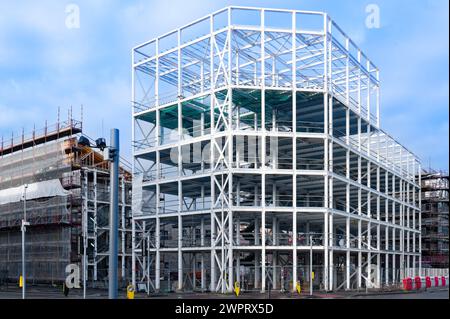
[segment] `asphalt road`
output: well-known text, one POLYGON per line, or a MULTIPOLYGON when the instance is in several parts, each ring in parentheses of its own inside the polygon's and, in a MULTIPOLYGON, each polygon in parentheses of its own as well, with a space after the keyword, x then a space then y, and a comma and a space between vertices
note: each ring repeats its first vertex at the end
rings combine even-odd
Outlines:
MULTIPOLYGON (((356 294, 349 292, 321 294, 320 293, 314 294, 314 299, 449 299, 449 292, 448 288, 433 288, 426 291, 405 293, 394 293, 376 294, 372 293, 366 294, 356 294)), ((72 290, 66 298, 61 291, 63 290, 56 287, 29 287, 27 290, 27 298, 32 299, 82 299, 82 290, 72 290)), ((240 299, 232 295, 210 294, 206 293, 200 294, 195 293, 177 294, 166 294, 154 295, 149 297, 141 293, 136 295, 136 298, 141 299, 149 298, 154 299, 158 298, 165 299, 215 299, 219 298, 234 299, 240 299)), ((21 289, 14 287, 9 287, 8 289, 0 288, 0 299, 22 299, 21 289)), ((108 292, 105 290, 99 290, 89 289, 86 294, 87 299, 104 299, 108 298, 108 292)), ((270 298, 277 299, 289 299, 310 298, 307 294, 300 297, 295 294, 288 294, 272 293, 270 298)), ((254 293, 241 295, 241 298, 256 299, 268 299, 268 294, 254 293)), ((120 298, 126 298, 125 290, 118 293, 120 298)))

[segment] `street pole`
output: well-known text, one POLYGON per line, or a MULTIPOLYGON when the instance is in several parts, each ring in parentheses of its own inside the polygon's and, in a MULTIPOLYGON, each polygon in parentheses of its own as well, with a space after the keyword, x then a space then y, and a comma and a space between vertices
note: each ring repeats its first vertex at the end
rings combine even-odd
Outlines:
POLYGON ((25 295, 26 289, 26 270, 25 249, 25 236, 27 221, 27 215, 26 196, 26 192, 28 187, 28 183, 24 185, 23 212, 23 218, 21 226, 22 238, 22 299, 25 299, 26 293, 25 295))
POLYGON ((310 235, 310 275, 309 273, 310 281, 310 296, 312 296, 313 292, 313 281, 312 277, 313 271, 312 266, 313 268, 313 254, 312 235, 310 235))
POLYGON ((110 152, 110 195, 110 222, 109 261, 109 299, 117 299, 118 281, 118 207, 118 195, 119 173, 119 129, 111 129, 110 146, 109 152, 110 152))

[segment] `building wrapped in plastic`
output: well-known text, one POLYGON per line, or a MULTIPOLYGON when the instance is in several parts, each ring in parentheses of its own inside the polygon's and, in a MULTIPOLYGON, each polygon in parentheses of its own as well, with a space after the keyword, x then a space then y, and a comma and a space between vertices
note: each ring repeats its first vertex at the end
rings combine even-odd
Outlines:
MULTIPOLYGON (((0 276, 1 282, 8 281, 18 282, 22 269, 22 256, 21 225, 26 213, 26 221, 31 224, 26 227, 25 254, 27 283, 59 283, 64 281, 67 275, 66 268, 69 264, 77 264, 80 268, 82 277, 85 270, 87 282, 97 286, 102 286, 107 278, 109 218, 109 165, 102 155, 89 147, 78 145, 78 138, 82 132, 82 122, 70 119, 27 135, 23 135, 8 141, 3 140, 0 150, 0 276)), ((130 278, 131 248, 131 174, 123 168, 120 175, 120 239, 119 254, 121 269, 120 278, 126 283, 130 278)))

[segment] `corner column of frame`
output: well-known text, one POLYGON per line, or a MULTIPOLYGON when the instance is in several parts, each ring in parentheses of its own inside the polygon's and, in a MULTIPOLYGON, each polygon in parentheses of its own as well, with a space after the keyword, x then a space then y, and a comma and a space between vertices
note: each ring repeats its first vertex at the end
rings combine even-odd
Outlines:
POLYGON ((210 218, 211 228, 211 242, 210 265, 211 269, 210 284, 210 292, 217 292, 216 258, 216 228, 214 206, 216 200, 215 198, 214 169, 214 165, 215 161, 214 156, 215 126, 214 116, 215 102, 215 94, 214 90, 215 86, 214 79, 214 38, 213 15, 210 15, 210 84, 211 82, 210 89, 211 90, 210 97, 210 127, 211 132, 210 151, 210 172, 211 206, 210 218))
POLYGON ((292 106, 293 110, 292 127, 293 136, 292 140, 293 144, 293 157, 292 161, 293 175, 292 185, 293 195, 293 214, 292 218, 293 224, 293 246, 292 255, 293 257, 292 262, 293 266, 292 273, 292 290, 294 293, 296 289, 297 277, 297 185, 297 151, 296 144, 297 146, 296 134, 297 130, 296 119, 296 89, 297 85, 296 80, 296 13, 294 10, 292 13, 292 101, 293 105, 292 106))
POLYGON ((328 290, 334 290, 334 252, 333 248, 334 244, 334 223, 333 219, 334 215, 333 210, 333 176, 329 173, 333 172, 333 142, 332 138, 333 134, 333 99, 334 97, 332 85, 332 41, 331 37, 332 31, 332 27, 331 18, 328 21, 328 34, 329 34, 327 56, 328 62, 328 91, 329 92, 327 109, 328 113, 328 128, 327 137, 328 141, 327 145, 328 149, 328 171, 327 169, 328 191, 327 210, 330 211, 328 223, 329 223, 328 229, 329 235, 328 234, 329 242, 329 275, 328 273, 329 281, 328 290))
POLYGON ((228 9, 228 32, 227 36, 228 40, 228 71, 227 69, 228 77, 228 98, 229 96, 228 105, 228 128, 227 132, 228 148, 228 194, 226 194, 228 197, 228 251, 227 249, 228 255, 227 257, 228 261, 228 292, 233 292, 234 280, 233 264, 234 258, 233 241, 234 229, 232 204, 233 196, 232 197, 233 189, 233 177, 232 173, 233 155, 233 137, 232 133, 233 121, 233 112, 232 67, 232 39, 231 34, 232 30, 231 25, 231 6, 228 9))
MULTIPOLYGON (((136 248, 136 222, 134 217, 135 213, 133 209, 133 204, 131 209, 132 218, 131 223, 132 221, 132 238, 131 243, 132 247, 132 259, 131 263, 132 271, 131 278, 133 287, 136 291, 136 256, 135 252, 136 248)), ((134 54, 134 48, 131 52, 131 59, 132 63, 131 70, 131 95, 132 105, 131 109, 132 113, 132 140, 134 143, 135 137, 135 121, 133 103, 135 99, 135 77, 134 54)), ((135 177, 135 173, 134 146, 132 149, 133 157, 132 164, 131 162, 132 168, 132 172, 133 180, 135 177)), ((132 191, 132 198, 134 195, 134 188, 132 191)))
POLYGON ((358 61, 359 65, 358 74, 358 115, 357 119, 358 151, 359 152, 358 157, 358 205, 358 253, 357 264, 358 262, 357 271, 357 286, 359 290, 362 286, 362 226, 362 222, 361 218, 362 214, 362 198, 361 200, 362 192, 361 186, 362 182, 361 161, 361 111, 362 107, 361 87, 361 71, 360 67, 361 59, 361 52, 362 51, 358 50, 358 61))
POLYGON ((182 106, 180 98, 182 95, 182 78, 181 47, 181 31, 182 30, 178 29, 177 34, 177 42, 178 46, 177 55, 177 93, 178 99, 177 116, 178 138, 177 147, 178 151, 178 155, 177 160, 178 168, 177 172, 178 176, 177 186, 178 192, 178 208, 177 215, 178 231, 177 254, 178 276, 178 283, 177 290, 180 291, 183 289, 183 254, 182 250, 183 244, 183 222, 181 213, 183 205, 183 195, 181 178, 182 174, 182 153, 181 149, 182 133, 182 106))
MULTIPOLYGON (((155 230, 155 284, 155 290, 158 292, 160 288, 160 183, 159 183, 161 176, 160 151, 158 149, 156 152, 156 163, 157 177, 158 183, 156 183, 156 216, 155 223, 156 221, 155 230)), ((160 107, 159 98, 159 37, 156 41, 156 52, 157 56, 156 61, 156 69, 155 92, 156 97, 157 95, 156 104, 156 145, 159 146, 161 142, 160 138, 161 126, 160 114, 159 105, 160 107)))
POLYGON ((261 292, 265 292, 266 286, 266 200, 265 195, 266 173, 266 139, 265 116, 265 10, 261 8, 261 127, 261 133, 260 137, 262 169, 261 184, 261 205, 262 209, 261 224, 261 292))
MULTIPOLYGON (((346 130, 345 132, 346 136, 346 180, 347 178, 346 187, 346 210, 349 215, 351 213, 350 196, 350 142, 350 88, 349 84, 350 68, 349 38, 346 38, 346 55, 347 53, 346 62, 346 100, 347 104, 346 113, 346 124, 345 122, 346 130)), ((350 222, 350 218, 348 215, 346 218, 346 269, 345 280, 346 284, 345 289, 350 291, 350 284, 351 276, 350 272, 351 268, 350 262, 351 258, 350 253, 351 227, 350 222)))
POLYGON ((323 28, 324 36, 324 57, 323 55, 324 63, 324 95, 323 99, 324 103, 324 131, 325 135, 324 144, 324 167, 325 171, 324 184, 324 206, 325 210, 324 217, 324 236, 323 234, 324 242, 324 252, 323 250, 324 261, 323 276, 324 288, 327 292, 329 289, 329 245, 330 241, 329 234, 329 219, 329 178, 330 174, 329 151, 329 143, 330 139, 329 132, 329 79, 328 52, 329 48, 328 44, 329 20, 327 13, 324 16, 324 24, 323 28))

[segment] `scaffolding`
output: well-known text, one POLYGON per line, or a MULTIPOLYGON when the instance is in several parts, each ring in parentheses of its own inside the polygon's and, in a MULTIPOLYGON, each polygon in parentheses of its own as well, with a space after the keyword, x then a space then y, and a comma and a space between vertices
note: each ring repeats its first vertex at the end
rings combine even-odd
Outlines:
POLYGON ((449 265, 448 255, 449 243, 448 233, 449 203, 449 177, 448 173, 440 172, 431 170, 427 170, 422 173, 421 185, 422 187, 422 261, 423 267, 432 268, 448 269, 449 265))
POLYGON ((151 292, 163 290, 231 292, 236 281, 245 290, 295 290, 297 281, 307 286, 313 271, 315 289, 329 290, 370 288, 398 284, 403 277, 420 273, 420 184, 414 178, 420 174, 420 163, 417 157, 380 128, 379 70, 326 13, 231 6, 218 11, 134 48, 132 52, 133 174, 133 283, 137 289, 151 292))
MULTIPOLYGON (((30 134, 23 134, 8 141, 2 140, 0 151, 0 272, 7 280, 16 282, 21 274, 21 234, 20 227, 24 212, 24 199, 26 200, 27 220, 31 223, 27 230, 26 251, 27 279, 31 283, 58 283, 64 281, 67 275, 66 268, 69 264, 78 264, 82 272, 85 268, 87 278, 93 286, 103 286, 107 278, 108 231, 109 209, 109 163, 103 159, 103 155, 88 147, 78 145, 78 138, 82 133, 82 122, 72 119, 69 112, 69 118, 54 125, 47 125, 41 130, 35 130, 30 134), (32 187, 40 191, 31 192, 32 187), (28 191, 23 191, 26 184, 28 191)), ((131 247, 131 179, 130 169, 122 168, 120 176, 120 242, 119 257, 122 268, 121 277, 125 286, 130 279, 131 247)))

